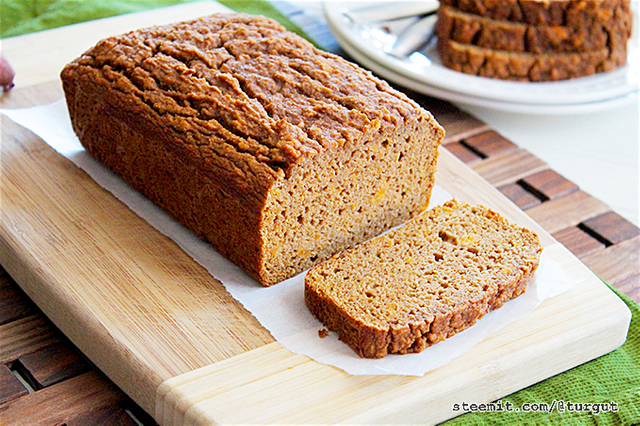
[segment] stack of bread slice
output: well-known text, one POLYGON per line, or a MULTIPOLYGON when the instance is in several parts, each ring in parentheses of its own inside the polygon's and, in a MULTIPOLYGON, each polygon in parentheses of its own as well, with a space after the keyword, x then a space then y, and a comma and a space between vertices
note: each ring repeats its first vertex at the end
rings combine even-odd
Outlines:
POLYGON ((632 12, 628 0, 440 0, 436 29, 438 37, 438 49, 443 65, 451 69, 473 75, 507 80, 530 81, 553 81, 570 79, 614 70, 625 65, 627 61, 627 43, 632 31, 632 12))

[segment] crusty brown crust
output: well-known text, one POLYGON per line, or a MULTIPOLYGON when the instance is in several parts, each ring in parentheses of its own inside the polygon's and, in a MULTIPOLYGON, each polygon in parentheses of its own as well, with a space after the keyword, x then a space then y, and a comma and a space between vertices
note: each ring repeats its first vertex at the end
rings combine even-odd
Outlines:
POLYGON ((486 300, 481 300, 464 304, 457 309, 444 313, 424 322, 406 324, 402 326, 385 329, 365 324, 352 317, 346 312, 330 297, 324 294, 313 291, 305 291, 305 303, 314 316, 321 320, 326 329, 338 332, 340 340, 346 343, 362 358, 382 358, 389 354, 399 354, 418 353, 430 346, 454 335, 472 326, 487 313, 500 307, 506 302, 523 294, 535 270, 531 270, 519 276, 514 276, 511 280, 500 282, 500 291, 486 300))
POLYGON ((545 53, 580 52, 587 52, 607 48, 615 52, 618 43, 626 43, 627 39, 623 36, 629 33, 632 18, 630 14, 624 19, 617 19, 610 23, 605 24, 599 23, 589 26, 531 25, 503 20, 495 20, 463 12, 447 6, 441 6, 438 11, 437 31, 438 37, 454 41, 463 44, 471 44, 488 49, 518 52, 545 53))
POLYGON ((489 311, 500 308, 504 303, 523 294, 538 265, 542 248, 534 232, 513 225, 496 213, 482 206, 473 206, 454 200, 421 215, 403 227, 369 241, 311 269, 305 279, 305 301, 310 311, 330 330, 336 331, 341 339, 363 358, 379 358, 391 354, 415 353, 468 328, 489 311))
POLYGON ((74 130, 87 151, 264 285, 271 285, 302 272, 312 264, 418 214, 428 202, 436 168, 437 149, 445 133, 429 113, 384 82, 338 56, 322 52, 269 18, 242 14, 220 14, 191 21, 143 29, 105 39, 63 69, 61 77, 74 130), (377 182, 370 202, 354 211, 348 201, 366 196, 362 187, 323 190, 322 178, 342 183, 357 167, 361 182, 377 182), (313 224, 323 214, 335 221, 313 224), (349 165, 345 164, 356 154, 363 156, 349 165), (339 233, 348 234, 350 239, 336 240, 339 233), (337 223, 352 232, 344 233, 337 223))
POLYGON ((497 20, 506 20, 516 22, 521 22, 531 25, 552 25, 586 27, 596 24, 608 24, 617 18, 630 15, 630 0, 440 0, 441 4, 454 7, 462 11, 497 20))
POLYGON ((556 81, 592 75, 600 72, 612 70, 626 63, 626 47, 620 47, 621 51, 611 52, 608 48, 587 52, 548 54, 538 55, 526 52, 512 52, 487 49, 472 45, 456 43, 450 40, 438 39, 438 50, 443 65, 453 70, 477 76, 507 80, 540 82, 547 81, 556 81))

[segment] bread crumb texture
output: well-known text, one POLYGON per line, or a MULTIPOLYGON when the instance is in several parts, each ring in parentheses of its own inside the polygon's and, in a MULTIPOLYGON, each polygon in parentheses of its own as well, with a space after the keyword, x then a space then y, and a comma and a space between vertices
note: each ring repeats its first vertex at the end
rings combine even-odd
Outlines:
POLYGON ((330 330, 337 332, 340 339, 352 347, 361 357, 378 358, 391 354, 402 354, 419 352, 471 326, 484 315, 523 293, 539 263, 542 248, 536 234, 513 224, 486 207, 454 200, 426 212, 400 227, 341 254, 311 269, 305 278, 305 301, 311 312, 330 330))
POLYGON ((367 71, 337 56, 321 51, 269 18, 243 14, 221 14, 186 22, 143 29, 103 40, 63 69, 61 77, 74 129, 86 150, 263 284, 272 285, 305 270, 314 264, 406 220, 424 210, 429 199, 437 161, 437 149, 445 133, 429 112, 367 71))

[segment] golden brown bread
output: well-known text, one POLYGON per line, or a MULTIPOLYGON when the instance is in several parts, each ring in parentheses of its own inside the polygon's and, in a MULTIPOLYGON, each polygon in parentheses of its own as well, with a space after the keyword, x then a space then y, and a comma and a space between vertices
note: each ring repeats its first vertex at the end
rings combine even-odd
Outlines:
POLYGON ((105 39, 63 69, 61 76, 73 128, 87 151, 264 285, 270 285, 300 273, 312 265, 400 223, 421 212, 428 203, 436 169, 437 150, 445 132, 427 111, 365 70, 337 56, 321 51, 268 18, 239 14, 222 14, 182 23, 144 29, 105 39))
POLYGON ((522 294, 538 265, 542 249, 537 234, 511 223, 490 209, 453 200, 422 214, 401 227, 384 234, 312 268, 305 277, 305 301, 311 312, 329 329, 337 332, 340 339, 352 347, 361 357, 378 358, 388 355, 418 352, 471 326, 486 313, 502 306, 505 302, 522 294))
POLYGON ((458 43, 454 41, 443 39, 438 39, 438 49, 442 63, 451 69, 473 75, 506 80, 539 82, 563 80, 591 75, 605 71, 610 71, 621 65, 614 60, 626 61, 626 56, 611 58, 609 49, 605 48, 594 51, 570 53, 555 53, 535 54, 527 52, 512 52, 482 48, 474 45, 458 43))
POLYGON ((436 29, 438 36, 438 49, 443 65, 453 70, 483 77, 522 81, 553 81, 571 79, 614 70, 627 64, 627 44, 632 31, 632 12, 628 0, 443 0, 439 8, 436 29))
POLYGON ((438 9, 437 33, 440 38, 452 40, 458 43, 471 44, 487 49, 537 53, 586 52, 607 48, 616 51, 617 43, 626 43, 626 37, 620 37, 627 34, 631 25, 631 14, 625 20, 615 20, 609 24, 601 24, 574 26, 550 25, 531 25, 503 20, 494 20, 463 12, 447 6, 443 6, 438 9))
POLYGON ((474 14, 492 19, 526 23, 531 25, 591 26, 598 23, 603 24, 630 14, 630 0, 624 0, 439 0, 442 5, 451 6, 465 12, 474 14))

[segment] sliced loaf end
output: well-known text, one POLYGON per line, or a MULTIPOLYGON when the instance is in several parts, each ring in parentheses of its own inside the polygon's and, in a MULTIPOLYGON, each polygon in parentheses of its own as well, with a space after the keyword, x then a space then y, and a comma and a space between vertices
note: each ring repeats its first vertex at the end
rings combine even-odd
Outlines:
POLYGON ((353 348, 362 358, 380 358, 390 354, 402 354, 418 352, 471 326, 484 315, 523 293, 539 263, 542 248, 536 234, 511 223, 490 209, 454 200, 426 212, 403 226, 345 252, 311 269, 305 278, 305 301, 311 312, 330 330, 337 332, 340 339, 353 348))

